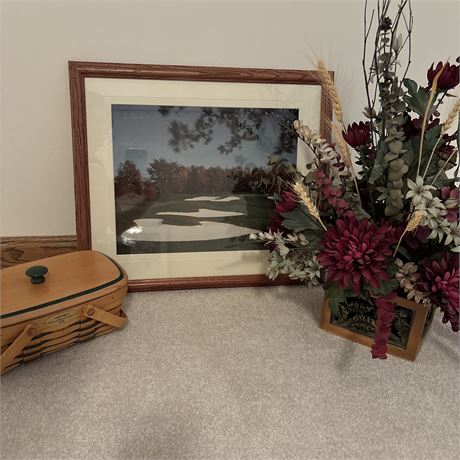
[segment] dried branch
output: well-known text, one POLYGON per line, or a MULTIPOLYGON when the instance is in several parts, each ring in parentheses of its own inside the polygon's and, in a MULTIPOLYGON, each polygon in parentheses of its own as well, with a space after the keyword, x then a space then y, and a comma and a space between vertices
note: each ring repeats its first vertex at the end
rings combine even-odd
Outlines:
POLYGON ((367 71, 366 57, 367 47, 368 38, 371 31, 374 17, 375 10, 373 8, 370 20, 369 26, 367 26, 367 0, 366 0, 364 10, 364 45, 363 50, 362 65, 365 83, 365 87, 368 105, 369 113, 369 117, 371 128, 371 138, 374 149, 376 148, 375 129, 373 118, 373 111, 375 104, 375 96, 373 101, 371 101, 370 93, 369 89, 370 83, 370 76, 367 71))

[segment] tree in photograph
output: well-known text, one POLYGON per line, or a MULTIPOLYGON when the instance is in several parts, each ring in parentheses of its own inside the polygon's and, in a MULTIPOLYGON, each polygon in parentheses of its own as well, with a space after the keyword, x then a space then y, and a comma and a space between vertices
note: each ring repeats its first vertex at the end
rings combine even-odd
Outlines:
POLYGON ((207 175, 208 179, 207 184, 207 193, 215 194, 220 193, 231 193, 234 184, 234 180, 231 174, 231 169, 227 168, 215 167, 210 167, 207 171, 207 175))
POLYGON ((176 162, 170 162, 162 158, 156 159, 150 163, 147 172, 149 174, 150 178, 156 185, 159 191, 159 195, 158 198, 163 201, 170 199, 172 191, 177 192, 181 190, 183 183, 183 174, 182 167, 176 162))
POLYGON ((203 179, 203 174, 200 174, 199 168, 193 165, 189 167, 188 176, 184 186, 184 192, 191 194, 203 193, 204 189, 205 182, 203 179))
POLYGON ((267 155, 295 151, 297 140, 295 132, 289 128, 298 116, 297 110, 291 109, 273 109, 233 108, 221 108, 203 107, 194 122, 189 124, 179 120, 184 107, 176 107, 172 108, 159 108, 160 113, 164 116, 177 115, 178 119, 174 119, 170 122, 168 130, 170 135, 169 144, 176 153, 194 148, 198 144, 207 144, 213 140, 215 127, 228 127, 230 137, 217 147, 221 154, 227 155, 238 149, 241 149, 244 141, 259 141, 264 136, 263 132, 278 133, 277 137, 272 138, 271 150, 267 155))
POLYGON ((236 193, 253 193, 260 192, 261 186, 262 185, 261 181, 265 174, 264 170, 260 168, 246 169, 237 168, 233 171, 232 176, 235 182, 231 192, 236 193))
POLYGON ((152 180, 148 179, 143 179, 143 188, 142 195, 144 199, 152 201, 156 199, 158 197, 159 193, 158 187, 156 185, 152 180))
POLYGON ((142 195, 143 187, 143 181, 140 170, 137 167, 134 162, 127 160, 120 164, 117 171, 117 174, 114 179, 115 192, 115 196, 119 197, 127 195, 142 195))

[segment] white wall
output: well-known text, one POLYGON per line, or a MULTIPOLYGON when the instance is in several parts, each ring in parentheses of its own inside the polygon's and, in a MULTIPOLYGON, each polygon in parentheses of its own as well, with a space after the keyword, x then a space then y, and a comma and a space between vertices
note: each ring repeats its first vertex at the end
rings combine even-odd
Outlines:
MULTIPOLYGON (((312 67, 310 59, 315 53, 323 56, 331 68, 336 71, 348 121, 360 120, 364 98, 360 63, 362 50, 362 14, 364 1, 322 1, 184 2, 128 1, 60 1, 3 1, 2 6, 2 236, 75 234, 70 111, 67 66, 67 60, 88 60, 114 62, 306 69, 312 67)), ((459 15, 459 1, 431 1, 413 0, 415 23, 411 77, 420 80, 425 78, 426 69, 432 61, 456 57, 460 52, 459 15)))

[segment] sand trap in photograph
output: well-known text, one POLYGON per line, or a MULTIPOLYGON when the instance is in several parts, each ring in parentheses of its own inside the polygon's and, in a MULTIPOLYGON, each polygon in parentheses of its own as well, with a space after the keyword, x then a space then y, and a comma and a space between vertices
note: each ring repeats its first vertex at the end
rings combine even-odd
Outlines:
POLYGON ((260 231, 258 230, 234 225, 226 223, 202 221, 197 226, 182 226, 163 224, 163 219, 135 219, 136 226, 129 229, 122 233, 121 237, 125 242, 144 241, 166 242, 181 241, 197 241, 221 239, 241 236, 260 231))
POLYGON ((241 197, 231 196, 221 198, 219 197, 199 196, 201 197, 188 198, 183 201, 201 201, 222 202, 227 202, 241 200, 241 197))
POLYGON ((221 217, 240 216, 245 214, 240 212, 222 211, 219 210, 203 209, 200 208, 197 212, 158 212, 157 215, 177 216, 196 217, 200 218, 221 217))

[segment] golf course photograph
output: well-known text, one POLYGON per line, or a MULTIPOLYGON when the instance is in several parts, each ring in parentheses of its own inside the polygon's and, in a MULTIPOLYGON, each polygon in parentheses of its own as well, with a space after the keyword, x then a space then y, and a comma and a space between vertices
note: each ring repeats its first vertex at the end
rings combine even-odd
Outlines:
POLYGON ((266 230, 273 210, 273 201, 268 199, 267 186, 269 182, 273 161, 282 161, 296 164, 297 139, 290 127, 299 114, 297 109, 193 107, 112 104, 115 211, 118 254, 144 254, 165 253, 262 250, 262 243, 248 239, 251 233, 266 230))

